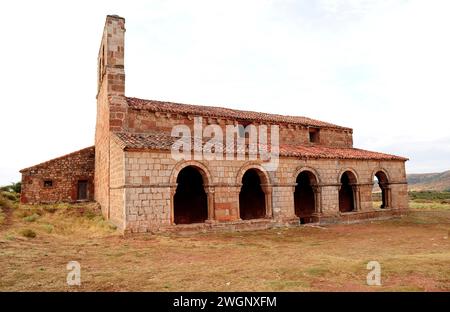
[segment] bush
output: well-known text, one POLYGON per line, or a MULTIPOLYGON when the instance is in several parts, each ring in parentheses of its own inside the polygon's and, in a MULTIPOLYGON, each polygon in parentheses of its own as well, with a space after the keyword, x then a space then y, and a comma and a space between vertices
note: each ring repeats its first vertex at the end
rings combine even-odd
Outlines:
POLYGON ((48 233, 52 233, 52 232, 54 228, 55 227, 51 224, 45 224, 42 226, 44 230, 48 233))
POLYGON ((0 188, 1 191, 12 192, 16 193, 20 193, 21 191, 21 182, 14 183, 14 182, 9 185, 1 187, 0 188))
POLYGON ((9 208, 11 207, 11 203, 10 202, 7 198, 3 197, 3 196, 0 192, 0 207, 9 208))
POLYGON ((83 213, 83 214, 87 219, 91 220, 98 216, 98 214, 91 210, 88 210, 83 213))
POLYGON ((35 238, 36 236, 36 234, 33 230, 29 229, 25 229, 20 232, 24 237, 31 238, 35 238))
POLYGON ((6 191, 2 191, 1 194, 3 197, 4 198, 5 198, 11 201, 18 201, 20 195, 16 193, 6 191))
POLYGON ((36 221, 39 217, 39 215, 35 213, 32 214, 32 215, 24 217, 23 220, 28 222, 32 222, 36 221))

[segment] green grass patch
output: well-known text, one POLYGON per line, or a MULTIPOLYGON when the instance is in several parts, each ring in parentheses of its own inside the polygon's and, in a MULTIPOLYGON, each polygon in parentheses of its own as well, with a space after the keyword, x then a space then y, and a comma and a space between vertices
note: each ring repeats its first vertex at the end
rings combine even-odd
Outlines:
POLYGON ((311 276, 315 276, 315 277, 327 275, 325 274, 329 273, 329 270, 327 268, 323 267, 311 267, 306 270, 306 273, 311 276))
POLYGON ((45 232, 49 233, 49 234, 53 232, 54 228, 55 227, 51 224, 43 224, 42 227, 45 232))
POLYGON ((299 280, 275 280, 273 281, 268 281, 267 283, 270 289, 275 291, 279 291, 297 289, 310 289, 311 286, 309 281, 299 280))
POLYGON ((412 192, 408 192, 409 198, 413 201, 442 201, 446 202, 450 204, 450 192, 444 191, 446 192, 428 191, 410 191, 412 192))
POLYGON ((429 210, 427 209, 438 210, 440 209, 445 210, 450 210, 450 203, 430 202, 420 202, 410 201, 409 205, 410 209, 416 209, 429 210))
POLYGON ((32 215, 27 216, 23 218, 24 221, 29 222, 34 222, 40 217, 37 213, 33 213, 32 215))

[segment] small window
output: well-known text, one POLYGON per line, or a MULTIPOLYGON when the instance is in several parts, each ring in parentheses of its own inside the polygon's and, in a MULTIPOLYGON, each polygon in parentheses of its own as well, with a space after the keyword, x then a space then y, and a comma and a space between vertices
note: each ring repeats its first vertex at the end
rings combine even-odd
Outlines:
POLYGON ((53 186, 53 181, 51 180, 44 180, 44 187, 49 188, 53 186))
POLYGON ((246 136, 247 132, 250 137, 251 133, 252 129, 247 129, 247 127, 251 124, 249 123, 245 123, 243 124, 239 124, 238 127, 238 134, 240 138, 246 138, 246 136))
POLYGON ((312 143, 319 143, 319 129, 315 128, 310 128, 309 131, 309 141, 312 143))
POLYGON ((241 138, 245 138, 245 127, 243 125, 239 125, 238 127, 239 137, 241 138))

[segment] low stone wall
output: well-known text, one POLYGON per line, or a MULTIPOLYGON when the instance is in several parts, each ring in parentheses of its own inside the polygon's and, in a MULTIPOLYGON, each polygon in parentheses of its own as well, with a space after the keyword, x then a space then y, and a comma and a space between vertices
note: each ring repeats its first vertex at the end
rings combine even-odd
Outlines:
MULTIPOLYGON (((333 217, 327 216, 317 216, 314 222, 306 225, 300 224, 299 219, 286 220, 283 222, 278 222, 273 219, 240 220, 236 221, 220 222, 209 222, 193 224, 179 225, 168 225, 161 227, 156 231, 147 231, 153 233, 171 233, 184 235, 185 234, 205 233, 210 232, 215 233, 222 232, 265 230, 275 228, 306 226, 328 225, 335 224, 346 224, 359 223, 380 220, 386 220, 403 216, 408 215, 408 209, 381 209, 368 212, 352 212, 338 215, 333 217)), ((128 230, 123 233, 128 234, 139 232, 139 231, 128 230)))

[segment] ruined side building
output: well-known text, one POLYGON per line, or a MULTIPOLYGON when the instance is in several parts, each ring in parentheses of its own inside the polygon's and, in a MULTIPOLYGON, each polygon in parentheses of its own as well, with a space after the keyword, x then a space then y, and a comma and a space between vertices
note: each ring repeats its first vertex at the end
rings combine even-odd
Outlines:
MULTIPOLYGON (((192 228, 205 229, 233 229, 266 228, 274 226, 314 222, 344 222, 363 219, 383 218, 401 214, 408 208, 405 162, 407 158, 353 148, 352 129, 304 117, 278 115, 205 106, 198 106, 125 97, 124 45, 125 20, 117 16, 107 16, 98 57, 98 84, 95 146, 22 170, 22 203, 44 203, 65 201, 96 200, 100 205, 104 216, 125 232, 144 232, 192 228), (195 117, 201 116, 204 125, 217 124, 225 130, 227 125, 279 125, 279 164, 275 171, 267 170, 260 159, 248 159, 177 160, 170 154, 174 139, 170 132, 175 125, 186 125, 193 129, 195 117), (383 192, 381 208, 373 208, 372 191, 375 175, 383 192)), ((236 136, 245 136, 245 132, 236 131, 236 136)))

